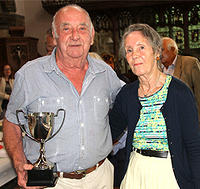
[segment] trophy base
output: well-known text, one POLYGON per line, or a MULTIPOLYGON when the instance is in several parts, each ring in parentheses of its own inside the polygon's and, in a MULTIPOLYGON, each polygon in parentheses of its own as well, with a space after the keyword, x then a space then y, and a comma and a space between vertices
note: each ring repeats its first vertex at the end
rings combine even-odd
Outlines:
POLYGON ((54 187, 56 184, 58 179, 59 178, 54 175, 53 170, 48 170, 50 169, 44 170, 36 170, 34 169, 26 171, 28 172, 28 177, 27 186, 43 186, 54 187))

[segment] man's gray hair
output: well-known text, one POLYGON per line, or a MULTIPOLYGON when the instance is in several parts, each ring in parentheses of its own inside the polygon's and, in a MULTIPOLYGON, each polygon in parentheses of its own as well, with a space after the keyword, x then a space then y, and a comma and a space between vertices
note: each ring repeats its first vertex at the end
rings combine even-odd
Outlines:
POLYGON ((162 40, 167 40, 167 46, 168 50, 171 50, 172 47, 176 48, 175 49, 175 53, 178 54, 178 47, 175 41, 172 39, 168 37, 163 37, 162 40))
POLYGON ((67 5, 59 9, 55 14, 53 18, 52 25, 52 30, 55 35, 56 38, 60 38, 59 37, 56 30, 56 25, 55 21, 56 23, 56 18, 59 12, 63 11, 63 10, 68 8, 71 7, 75 8, 81 11, 82 11, 88 16, 90 24, 90 35, 92 35, 92 31, 94 27, 93 26, 91 19, 88 12, 84 9, 78 5, 74 4, 69 4, 71 5, 67 5))

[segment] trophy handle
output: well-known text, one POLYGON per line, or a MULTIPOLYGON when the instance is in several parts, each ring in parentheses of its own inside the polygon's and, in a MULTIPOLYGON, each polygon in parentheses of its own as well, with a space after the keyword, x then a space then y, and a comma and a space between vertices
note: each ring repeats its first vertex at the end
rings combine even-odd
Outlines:
POLYGON ((22 125, 19 119, 18 115, 20 112, 23 113, 25 118, 27 119, 27 117, 25 113, 24 114, 23 110, 16 110, 16 114, 17 120, 19 124, 20 129, 21 127, 22 132, 24 132, 28 137, 37 142, 39 142, 37 140, 28 133, 27 132, 24 126, 25 125, 22 125))
POLYGON ((66 111, 65 110, 61 108, 62 109, 58 109, 55 116, 53 117, 57 117, 59 112, 59 111, 63 111, 64 114, 62 122, 60 127, 53 135, 48 138, 45 142, 51 139, 52 138, 59 132, 63 125, 65 119, 66 111))

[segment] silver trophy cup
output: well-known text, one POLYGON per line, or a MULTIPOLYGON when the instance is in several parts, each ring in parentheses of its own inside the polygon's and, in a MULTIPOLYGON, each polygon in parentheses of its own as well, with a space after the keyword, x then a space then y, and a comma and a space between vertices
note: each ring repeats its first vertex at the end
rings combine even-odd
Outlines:
POLYGON ((44 144, 58 133, 62 127, 65 119, 65 110, 63 109, 58 109, 56 113, 57 114, 55 114, 51 112, 37 112, 31 113, 27 115, 21 110, 17 110, 16 113, 17 118, 19 125, 21 129, 28 137, 37 142, 40 143, 40 154, 38 160, 32 165, 34 166, 32 170, 28 170, 28 177, 27 186, 55 186, 57 179, 55 172, 56 167, 54 163, 50 162, 46 159, 45 154, 44 144), (59 128, 55 133, 54 131, 54 118, 57 117, 59 112, 60 112, 63 111, 63 119, 61 124, 59 128), (23 113, 24 117, 28 120, 28 128, 29 132, 25 129, 24 125, 21 124, 19 118, 19 113, 23 113))

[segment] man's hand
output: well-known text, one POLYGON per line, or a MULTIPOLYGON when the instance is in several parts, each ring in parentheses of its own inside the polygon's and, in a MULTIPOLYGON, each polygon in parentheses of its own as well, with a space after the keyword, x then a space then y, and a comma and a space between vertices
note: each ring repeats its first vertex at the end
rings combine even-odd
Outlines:
POLYGON ((27 176, 27 170, 31 170, 33 167, 33 165, 31 164, 23 164, 21 163, 17 165, 19 166, 15 168, 17 172, 18 180, 18 185, 23 188, 26 189, 38 189, 43 188, 45 187, 38 186, 30 187, 26 186, 27 180, 28 179, 27 176))
POLYGON ((25 170, 29 170, 32 169, 33 166, 30 164, 26 164, 20 163, 17 165, 15 165, 15 169, 17 173, 18 179, 18 185, 23 188, 28 188, 26 187, 27 177, 27 171, 25 170))
POLYGON ((6 150, 13 163, 15 169, 18 177, 18 184, 21 188, 28 189, 32 189, 45 188, 43 187, 28 187, 26 186, 27 178, 27 170, 31 170, 33 167, 33 165, 32 164, 28 164, 26 157, 23 150, 22 137, 22 135, 21 130, 19 126, 15 124, 10 122, 6 119, 4 119, 3 124, 3 139, 5 147, 6 150))

